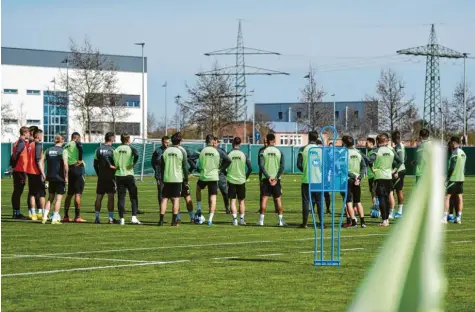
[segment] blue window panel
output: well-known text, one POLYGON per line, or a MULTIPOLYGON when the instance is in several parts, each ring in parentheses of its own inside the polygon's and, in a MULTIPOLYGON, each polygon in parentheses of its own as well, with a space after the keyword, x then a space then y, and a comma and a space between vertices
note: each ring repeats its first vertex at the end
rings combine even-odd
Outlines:
POLYGON ((27 95, 40 95, 41 91, 40 93, 40 90, 27 90, 27 95))
POLYGON ((18 94, 18 89, 4 89, 4 94, 18 94))

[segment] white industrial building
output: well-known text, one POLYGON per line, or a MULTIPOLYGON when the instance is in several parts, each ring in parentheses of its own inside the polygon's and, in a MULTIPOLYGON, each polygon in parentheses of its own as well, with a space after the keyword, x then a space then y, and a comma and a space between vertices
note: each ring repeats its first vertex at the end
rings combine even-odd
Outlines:
MULTIPOLYGON (((77 109, 70 104, 66 92, 56 83, 61 75, 68 71, 68 75, 74 75, 75 68, 69 68, 67 60, 71 58, 70 52, 27 49, 2 47, 1 61, 2 73, 2 121, 1 142, 10 142, 17 139, 19 128, 24 125, 36 125, 44 131, 44 142, 53 142, 55 134, 62 134, 68 137, 74 132, 78 132, 85 136, 82 122, 77 109)), ((128 132, 133 138, 146 137, 146 133, 142 133, 142 129, 147 128, 142 126, 142 116, 147 116, 147 61, 145 57, 143 68, 142 57, 111 55, 103 55, 117 67, 118 91, 120 101, 125 107, 121 118, 115 122, 116 133, 128 132), (144 67, 144 102, 142 98, 142 73, 144 67)), ((91 142, 102 142, 105 132, 112 131, 111 119, 103 110, 97 109, 94 113, 91 126, 91 142)))

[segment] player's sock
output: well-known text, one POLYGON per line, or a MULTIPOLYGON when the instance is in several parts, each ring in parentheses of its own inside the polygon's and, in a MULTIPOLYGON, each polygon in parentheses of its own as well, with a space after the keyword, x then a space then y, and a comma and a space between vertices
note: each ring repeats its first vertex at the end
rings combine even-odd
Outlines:
POLYGON ((240 216, 240 220, 241 218, 243 220, 245 216, 245 214, 241 214, 240 216))
POLYGON ((172 217, 172 225, 176 224, 177 222, 177 214, 173 214, 172 217))
POLYGON ((44 211, 43 218, 44 219, 46 220, 48 218, 49 214, 49 210, 45 209, 44 211))
POLYGON ((80 217, 80 209, 79 208, 75 208, 75 219, 80 217))
POLYGON ((177 220, 181 220, 181 215, 179 211, 177 215, 177 220))
POLYGON ((112 221, 114 220, 114 212, 109 212, 109 220, 112 221))
POLYGON ((457 212, 457 217, 461 217, 462 216, 462 212, 457 212))
POLYGON ((265 215, 264 214, 260 214, 259 222, 262 223, 264 222, 264 217, 265 215))
POLYGON ((212 222, 213 221, 214 213, 210 213, 209 216, 209 222, 212 222))
POLYGON ((351 218, 349 217, 347 217, 347 223, 346 221, 347 224, 351 224, 351 218))
POLYGON ((281 213, 279 216, 278 214, 279 222, 281 222, 283 221, 283 216, 281 213))
POLYGON ((360 217, 360 221, 361 225, 364 225, 365 223, 364 217, 360 217))
POLYGON ((99 219, 100 215, 100 212, 99 211, 95 211, 95 218, 98 219, 99 219))
POLYGON ((53 220, 59 220, 60 218, 59 212, 54 212, 53 216, 53 220))
POLYGON ((401 203, 398 207, 398 213, 401 214, 403 213, 403 206, 401 203))
POLYGON ((36 209, 35 208, 31 208, 31 214, 34 215, 36 214, 36 209))
POLYGON ((160 222, 163 222, 164 221, 164 217, 165 215, 164 214, 160 214, 160 222))
POLYGON ((352 219, 351 221, 351 225, 354 226, 358 225, 357 224, 357 219, 352 219))
POLYGON ((237 219, 237 213, 233 214, 232 215, 233 219, 237 219))
POLYGON ((446 220, 447 220, 448 216, 448 212, 444 212, 444 216, 443 219, 446 220))
POLYGON ((197 210, 201 210, 201 203, 199 200, 197 203, 197 210))
POLYGON ((43 215, 43 209, 38 209, 38 214, 43 215))
POLYGON ((394 215, 394 209, 391 209, 390 211, 390 215, 394 215))

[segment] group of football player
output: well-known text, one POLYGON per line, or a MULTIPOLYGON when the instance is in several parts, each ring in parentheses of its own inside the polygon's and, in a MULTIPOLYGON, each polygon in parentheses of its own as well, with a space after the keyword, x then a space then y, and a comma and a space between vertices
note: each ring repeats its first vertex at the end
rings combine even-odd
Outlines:
MULTIPOLYGON (((161 140, 161 146, 154 151, 151 161, 155 174, 160 212, 159 227, 164 225, 168 201, 172 202, 172 227, 181 224, 180 207, 180 198, 184 198, 191 223, 206 223, 201 204, 202 191, 207 188, 209 211, 207 223, 212 226, 215 212, 218 189, 222 192, 226 214, 232 214, 232 225, 245 225, 245 214, 246 182, 252 172, 251 161, 241 150, 241 138, 233 138, 232 149, 229 153, 220 147, 218 139, 212 135, 207 135, 204 149, 192 153, 181 145, 183 135, 179 132, 170 137, 164 136, 161 140), (194 171, 200 172, 196 187, 196 212, 194 210, 189 183, 189 175, 194 171)), ((64 222, 86 222, 80 215, 81 199, 85 183, 85 166, 80 134, 74 131, 67 145, 63 136, 56 134, 53 146, 43 152, 43 131, 35 127, 21 127, 20 138, 14 143, 11 158, 13 181, 12 207, 14 219, 40 220, 44 223, 60 224, 64 222), (21 196, 28 180, 28 218, 20 213, 21 196), (63 220, 59 215, 63 194, 66 194, 63 220), (70 219, 69 208, 74 198, 75 217, 70 219), (51 205, 54 210, 50 216, 51 205), (49 194, 46 199, 46 188, 49 194)), ((403 212, 405 167, 406 153, 398 130, 390 134, 382 133, 375 138, 366 138, 366 154, 356 149, 354 139, 348 135, 342 136, 342 142, 348 152, 348 178, 346 202, 346 222, 343 227, 358 227, 357 214, 360 218, 360 227, 365 228, 364 210, 361 201, 361 180, 367 176, 373 205, 371 215, 382 219, 381 226, 388 226, 391 219, 400 218, 403 212), (397 198, 398 208, 396 212, 394 194, 397 198)), ((130 136, 125 133, 120 136, 121 145, 114 149, 115 134, 110 132, 105 135, 104 142, 96 150, 93 164, 97 177, 94 223, 101 223, 100 215, 103 197, 107 195, 108 203, 109 223, 125 224, 125 199, 128 191, 131 204, 131 224, 141 224, 137 217, 140 212, 138 208, 138 192, 134 175, 134 168, 139 158, 138 152, 131 144, 130 136), (114 218, 115 199, 117 192, 119 221, 114 218)), ((260 196, 260 204, 258 225, 263 226, 268 199, 272 196, 279 226, 285 226, 283 215, 281 178, 285 167, 284 155, 276 146, 275 134, 270 133, 266 137, 258 155, 260 196)), ((310 212, 316 207, 320 225, 324 224, 320 205, 321 197, 325 198, 326 212, 330 213, 331 197, 329 193, 309 192, 310 174, 309 166, 316 159, 309 159, 309 151, 323 145, 316 132, 310 132, 308 144, 300 148, 296 162, 297 168, 301 171, 302 227, 306 229, 310 212)), ((459 145, 459 138, 453 137, 448 144, 450 157, 447 184, 446 212, 443 221, 461 222, 463 203, 462 199, 465 161, 466 157, 459 145)), ((412 163, 416 168, 416 182, 420 178, 424 170, 427 148, 430 143, 428 130, 423 129, 420 133, 420 143, 417 149, 417 159, 412 163)), ((322 152, 313 155, 319 159, 316 163, 321 163, 322 152)))

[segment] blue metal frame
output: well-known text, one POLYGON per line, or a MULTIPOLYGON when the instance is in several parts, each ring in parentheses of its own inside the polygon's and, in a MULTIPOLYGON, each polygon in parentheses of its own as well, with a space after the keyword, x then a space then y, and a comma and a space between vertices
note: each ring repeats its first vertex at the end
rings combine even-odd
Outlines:
POLYGON ((335 139, 338 134, 336 130, 333 126, 327 126, 321 129, 320 135, 323 146, 309 148, 307 160, 309 164, 307 167, 309 180, 309 199, 310 209, 314 225, 315 242, 314 247, 314 266, 339 266, 341 263, 340 257, 341 235, 341 230, 344 214, 347 195, 348 167, 348 150, 343 147, 325 147, 323 133, 328 130, 333 131, 335 139), (324 228, 323 224, 324 216, 324 192, 331 192, 332 196, 331 209, 331 230, 330 259, 325 259, 324 228), (335 230, 335 192, 344 193, 344 197, 339 221, 337 225, 339 229, 335 230), (320 192, 320 238, 318 235, 317 221, 313 207, 312 196, 316 192, 320 192), (316 171, 315 167, 320 168, 321 181, 312 181, 312 169, 316 171), (321 150, 321 162, 316 165, 311 160, 316 150, 321 150), (344 162, 337 162, 337 154, 344 153, 344 162), (337 244, 335 245, 335 233, 337 236, 337 244), (335 255, 335 247, 337 250, 335 255), (336 183, 337 179, 339 183, 336 183))

